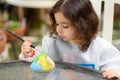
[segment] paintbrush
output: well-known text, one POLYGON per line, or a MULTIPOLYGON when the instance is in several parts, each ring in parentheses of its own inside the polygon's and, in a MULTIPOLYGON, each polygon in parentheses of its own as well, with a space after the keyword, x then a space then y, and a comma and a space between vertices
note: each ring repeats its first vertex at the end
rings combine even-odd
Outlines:
MULTIPOLYGON (((10 34, 23 42, 26 41, 24 40, 18 36, 7 29, 5 30, 10 34)), ((32 48, 36 48, 32 45, 31 46, 32 48)))

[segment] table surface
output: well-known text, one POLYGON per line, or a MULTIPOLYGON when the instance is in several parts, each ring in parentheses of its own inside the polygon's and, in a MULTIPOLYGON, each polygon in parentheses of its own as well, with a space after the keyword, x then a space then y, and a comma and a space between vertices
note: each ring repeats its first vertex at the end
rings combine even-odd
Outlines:
POLYGON ((56 62, 56 68, 54 70, 47 72, 39 72, 31 70, 30 65, 31 63, 20 61, 12 61, 8 62, 4 62, 0 63, 0 80, 106 80, 108 79, 103 79, 101 72, 94 70, 83 67, 73 65, 73 64, 66 63, 56 62))
POLYGON ((54 5, 57 0, 5 0, 7 3, 12 5, 21 7, 32 8, 50 8, 54 5))

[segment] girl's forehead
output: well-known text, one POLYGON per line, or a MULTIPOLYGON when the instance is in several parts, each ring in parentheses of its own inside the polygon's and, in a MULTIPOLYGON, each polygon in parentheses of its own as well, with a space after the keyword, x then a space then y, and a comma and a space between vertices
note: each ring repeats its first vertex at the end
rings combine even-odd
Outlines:
POLYGON ((64 16, 63 12, 59 11, 60 12, 57 12, 54 14, 56 22, 61 23, 66 23, 70 24, 71 22, 69 19, 64 16))

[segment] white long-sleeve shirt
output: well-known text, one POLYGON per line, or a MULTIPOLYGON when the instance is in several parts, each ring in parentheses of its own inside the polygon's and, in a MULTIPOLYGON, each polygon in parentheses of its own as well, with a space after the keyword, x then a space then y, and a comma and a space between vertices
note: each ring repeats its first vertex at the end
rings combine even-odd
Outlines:
MULTIPOLYGON (((93 64, 95 65, 95 69, 98 70, 102 71, 104 69, 110 68, 114 69, 120 73, 120 54, 119 50, 116 49, 113 45, 99 37, 98 36, 95 40, 94 39, 86 52, 81 51, 75 43, 69 42, 64 41, 59 38, 55 39, 54 39, 51 37, 45 36, 42 41, 42 45, 41 47, 37 47, 36 46, 35 51, 36 49, 35 54, 39 54, 41 50, 47 52, 49 57, 55 61, 59 61, 72 63, 77 64, 93 64)), ((33 61, 33 60, 35 56, 28 58, 24 58, 24 57, 21 52, 21 54, 19 56, 21 60, 30 61, 30 62, 33 61)))

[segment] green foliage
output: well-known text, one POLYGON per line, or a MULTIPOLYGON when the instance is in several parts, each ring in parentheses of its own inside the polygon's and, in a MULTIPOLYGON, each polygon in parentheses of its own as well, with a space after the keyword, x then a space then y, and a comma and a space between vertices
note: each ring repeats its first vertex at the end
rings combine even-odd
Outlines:
POLYGON ((0 30, 2 28, 2 24, 0 24, 0 30))
POLYGON ((116 20, 114 23, 114 29, 119 29, 120 27, 120 20, 116 20))
POLYGON ((7 28, 10 30, 14 30, 18 28, 19 26, 20 28, 20 23, 18 22, 13 22, 9 24, 7 28))
POLYGON ((0 0, 0 4, 1 3, 5 2, 5 0, 0 0))
POLYGON ((113 40, 120 39, 120 30, 116 29, 114 29, 113 33, 112 37, 113 35, 113 40))
POLYGON ((14 40, 16 41, 11 41, 11 47, 9 49, 9 56, 10 60, 18 60, 19 59, 19 55, 21 51, 21 48, 20 50, 22 43, 22 42, 18 40, 14 40))

